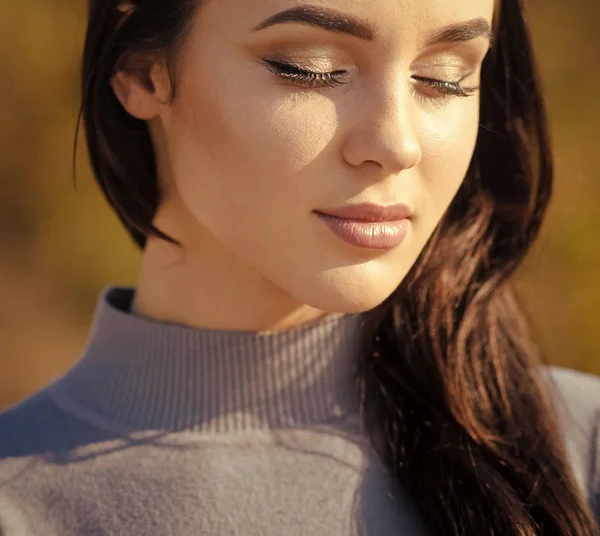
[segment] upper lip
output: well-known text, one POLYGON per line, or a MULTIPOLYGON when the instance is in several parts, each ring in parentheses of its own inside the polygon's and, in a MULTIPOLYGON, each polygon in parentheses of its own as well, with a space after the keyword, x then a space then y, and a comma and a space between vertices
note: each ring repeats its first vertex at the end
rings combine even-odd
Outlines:
POLYGON ((399 221, 408 218, 412 215, 412 210, 408 205, 400 203, 388 206, 384 206, 372 203, 360 203, 325 209, 320 209, 315 212, 334 216, 340 218, 358 221, 377 222, 399 221))

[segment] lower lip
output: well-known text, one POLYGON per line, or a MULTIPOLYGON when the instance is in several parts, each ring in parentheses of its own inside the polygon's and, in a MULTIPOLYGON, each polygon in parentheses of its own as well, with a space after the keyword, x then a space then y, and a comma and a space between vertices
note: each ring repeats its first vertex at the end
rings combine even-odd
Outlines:
POLYGON ((393 248, 399 245, 405 238, 408 230, 409 220, 407 219, 397 221, 381 222, 368 222, 344 219, 321 213, 316 213, 323 222, 340 238, 350 244, 358 247, 365 248, 385 250, 393 248))

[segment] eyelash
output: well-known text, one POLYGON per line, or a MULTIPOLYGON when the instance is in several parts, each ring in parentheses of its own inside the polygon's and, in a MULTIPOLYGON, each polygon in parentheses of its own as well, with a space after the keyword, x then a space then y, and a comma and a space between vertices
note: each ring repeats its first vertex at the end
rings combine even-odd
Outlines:
MULTIPOLYGON (((348 73, 344 70, 328 72, 317 72, 302 68, 291 64, 273 60, 269 60, 263 59, 267 65, 269 70, 278 76, 298 85, 310 88, 335 87, 345 83, 338 78, 348 73)), ((470 97, 480 88, 476 87, 466 87, 461 85, 462 79, 455 82, 446 81, 424 77, 413 76, 414 80, 434 90, 442 96, 470 97)))
POLYGON ((413 76, 413 79, 433 89, 443 96, 469 97, 476 93, 479 87, 466 87, 461 84, 465 77, 457 81, 453 82, 416 76, 413 76))
POLYGON ((295 65, 277 61, 263 59, 267 64, 270 71, 279 76, 296 84, 310 88, 329 87, 335 87, 344 83, 339 77, 345 75, 348 71, 342 70, 327 72, 317 72, 301 68, 295 65))

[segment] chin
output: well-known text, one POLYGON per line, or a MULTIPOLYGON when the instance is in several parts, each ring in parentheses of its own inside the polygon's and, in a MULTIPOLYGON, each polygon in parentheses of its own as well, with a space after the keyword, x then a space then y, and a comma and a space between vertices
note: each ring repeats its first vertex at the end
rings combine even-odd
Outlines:
POLYGON ((361 313, 375 308, 387 299, 397 288, 400 283, 396 278, 387 280, 368 278, 353 278, 349 280, 343 278, 325 277, 316 281, 314 285, 295 293, 297 298, 303 303, 320 310, 330 312, 351 313, 361 313))

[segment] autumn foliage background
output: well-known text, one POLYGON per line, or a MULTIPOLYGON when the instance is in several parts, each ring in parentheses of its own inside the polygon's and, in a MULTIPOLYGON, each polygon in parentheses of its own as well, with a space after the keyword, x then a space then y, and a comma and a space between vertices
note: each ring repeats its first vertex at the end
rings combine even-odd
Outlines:
MULTIPOLYGON (((65 371, 78 357, 85 342, 97 296, 107 284, 134 285, 140 256, 107 206, 94 183, 87 164, 84 141, 80 139, 77 162, 77 188, 73 184, 72 151, 79 101, 79 65, 86 20, 85 0, 1 0, 0 5, 0 409, 22 399, 65 371)), ((540 239, 518 277, 518 284, 548 362, 600 374, 600 91, 600 2, 596 0, 532 0, 530 20, 546 90, 556 155, 557 174, 554 199, 540 239)))

